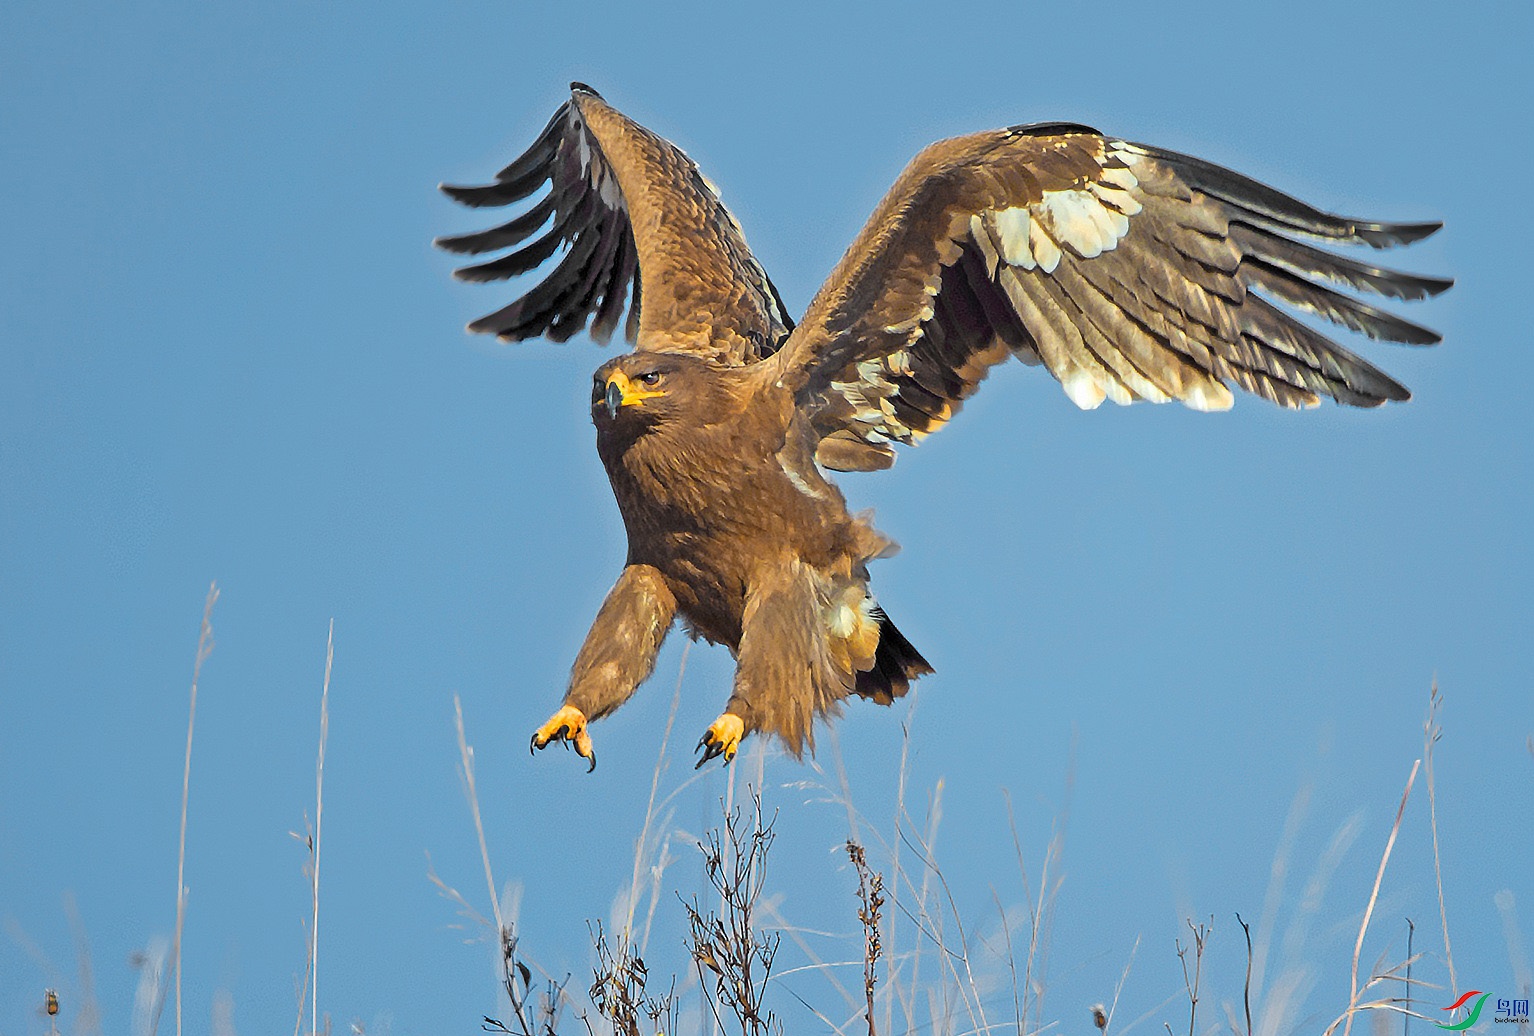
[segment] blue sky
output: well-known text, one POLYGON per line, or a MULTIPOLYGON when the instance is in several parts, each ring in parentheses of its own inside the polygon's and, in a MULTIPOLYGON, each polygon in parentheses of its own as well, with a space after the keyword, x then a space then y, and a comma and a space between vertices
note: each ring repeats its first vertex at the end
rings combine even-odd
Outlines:
MULTIPOLYGON (((483 224, 434 192, 437 181, 479 181, 523 148, 578 78, 690 152, 721 190, 792 309, 800 310, 906 160, 932 139, 1013 122, 1068 119, 1228 164, 1336 212, 1389 219, 1445 219, 1448 229, 1393 263, 1459 279, 1452 293, 1408 313, 1446 335, 1438 349, 1359 345, 1417 394, 1405 407, 1289 414, 1245 398, 1225 416, 1146 406, 1079 413, 1039 370, 1003 367, 953 425, 887 472, 842 483, 905 550, 873 573, 882 603, 939 671, 899 708, 850 707, 836 739, 856 805, 887 838, 906 748, 906 805, 918 819, 941 786, 938 856, 965 919, 995 936, 998 901, 1019 921, 1024 904, 1004 792, 1034 881, 1051 831, 1066 832, 1043 1018, 1078 1033, 1133 957, 1114 1030, 1186 1026, 1175 945, 1185 917, 1214 918, 1204 1030, 1240 992, 1245 956, 1234 914, 1255 922, 1272 900, 1270 984, 1288 974, 1304 995, 1275 1033, 1322 1027, 1346 1005, 1353 939, 1410 768, 1435 675, 1445 695, 1434 790, 1458 988, 1516 989, 1508 932, 1534 946, 1532 490, 1523 187, 1530 160, 1526 6, 1414 4, 1158 5, 613 5, 189 4, 63 6, 17 0, 0 19, 0 818, 0 1034, 40 1032, 43 987, 61 989, 68 1032, 83 995, 65 896, 77 902, 105 1031, 129 1031, 136 978, 129 956, 174 928, 176 845, 188 687, 205 589, 217 580, 216 647, 202 672, 190 800, 184 976, 188 1031, 207 1031, 217 1002, 243 1033, 291 1026, 310 898, 293 830, 311 807, 327 623, 337 630, 326 779, 319 1008, 372 1033, 469 1031, 497 1008, 489 948, 466 943, 425 864, 488 910, 472 825, 458 780, 452 697, 462 696, 497 881, 520 881, 523 943, 548 971, 587 984, 586 918, 608 918, 629 873, 683 651, 677 635, 634 704, 594 729, 602 765, 591 779, 563 752, 528 758, 526 737, 557 703, 571 659, 623 556, 623 536, 585 416, 589 372, 607 355, 585 341, 505 347, 460 331, 512 292, 454 284, 430 237, 483 224)), ((853 877, 836 852, 849 827, 828 749, 815 770, 768 752, 762 780, 781 827, 768 891, 826 961, 854 957, 853 877)), ((661 794, 672 792, 675 863, 662 874, 661 919, 701 881, 687 846, 717 813, 723 770, 691 783, 686 752, 726 698, 731 665, 722 649, 691 650, 661 794)), ((1445 983, 1424 780, 1417 780, 1363 956, 1403 956, 1406 917, 1416 922, 1420 977, 1445 983)), ((792 1031, 825 1029, 789 993, 849 1015, 822 974, 801 971, 773 995, 792 1031)), ((684 964, 668 919, 648 956, 653 973, 684 964)), ((784 969, 808 959, 785 941, 784 969)))

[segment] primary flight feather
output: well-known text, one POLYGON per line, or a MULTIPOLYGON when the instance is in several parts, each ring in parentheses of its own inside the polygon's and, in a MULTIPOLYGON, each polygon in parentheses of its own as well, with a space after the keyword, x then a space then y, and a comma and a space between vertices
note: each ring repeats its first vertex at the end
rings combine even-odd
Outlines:
POLYGON ((595 373, 591 403, 599 450, 628 532, 628 559, 577 657, 563 706, 532 736, 536 749, 561 739, 596 765, 588 724, 622 705, 649 674, 664 636, 679 615, 693 634, 727 646, 738 661, 732 695, 699 744, 703 757, 732 759, 746 734, 768 730, 797 755, 814 744, 813 724, 853 693, 888 705, 931 667, 874 602, 866 566, 893 544, 854 514, 823 470, 878 470, 894 463, 893 443, 912 444, 948 422, 993 366, 1012 356, 1047 369, 1078 407, 1175 400, 1202 411, 1230 408, 1234 386, 1288 407, 1314 407, 1322 397, 1365 408, 1410 397, 1395 379, 1293 316, 1297 309, 1376 339, 1429 346, 1440 336, 1359 298, 1426 299, 1453 281, 1389 270, 1318 248, 1307 240, 1388 247, 1423 239, 1441 224, 1368 222, 1330 215, 1220 166, 1063 122, 1020 126, 936 142, 908 165, 795 325, 719 196, 683 151, 617 112, 589 87, 572 83, 572 95, 528 150, 483 186, 442 186, 452 199, 471 206, 504 206, 549 191, 516 218, 489 230, 436 240, 457 253, 513 252, 455 271, 460 279, 487 282, 528 273, 564 251, 544 280, 514 302, 468 325, 510 341, 542 336, 561 342, 583 330, 605 344, 622 319, 635 351, 607 362, 595 373))

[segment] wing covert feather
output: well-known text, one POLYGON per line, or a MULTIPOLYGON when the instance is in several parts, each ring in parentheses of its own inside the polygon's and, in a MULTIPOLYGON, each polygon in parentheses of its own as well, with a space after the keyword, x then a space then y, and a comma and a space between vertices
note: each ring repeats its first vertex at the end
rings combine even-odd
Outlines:
POLYGON ((1323 396, 1357 407, 1410 398, 1401 384, 1297 318, 1288 306, 1377 339, 1427 346, 1440 340, 1437 334, 1345 292, 1418 300, 1444 291, 1453 281, 1370 266, 1293 239, 1298 236, 1384 247, 1420 240, 1440 224, 1381 223, 1334 216, 1216 165, 1064 123, 980 133, 932 145, 906 168, 815 297, 801 322, 763 372, 793 389, 819 431, 836 443, 834 466, 889 466, 892 442, 914 443, 948 420, 994 365, 1012 355, 1045 366, 1077 406, 1176 399, 1197 410, 1227 409, 1235 386, 1287 407, 1315 406, 1323 396))
POLYGON ((768 356, 792 327, 774 287, 748 247, 740 227, 686 153, 616 111, 588 87, 572 83, 572 95, 526 152, 503 169, 492 184, 441 187, 454 200, 473 207, 506 205, 526 199, 547 183, 550 191, 524 213, 490 230, 438 238, 435 244, 454 253, 477 254, 515 247, 548 226, 543 236, 504 256, 454 271, 458 278, 471 281, 499 280, 531 272, 564 248, 560 261, 536 286, 512 303, 471 323, 468 328, 514 342, 541 335, 560 342, 587 328, 598 342, 608 342, 628 302, 627 338, 642 350, 691 352, 730 366, 768 356), (641 301, 640 278, 648 282, 641 301))

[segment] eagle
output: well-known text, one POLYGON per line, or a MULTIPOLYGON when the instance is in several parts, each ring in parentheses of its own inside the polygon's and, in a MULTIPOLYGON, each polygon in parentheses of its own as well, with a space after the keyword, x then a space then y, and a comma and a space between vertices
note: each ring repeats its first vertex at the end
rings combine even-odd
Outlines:
POLYGON ((560 260, 523 296, 467 326, 510 342, 541 336, 560 343, 583 331, 605 345, 622 322, 633 351, 604 363, 594 374, 590 404, 598 448, 627 531, 627 560, 577 655, 562 706, 531 736, 533 750, 561 740, 596 768, 589 724, 619 708, 651 673, 661 643, 679 616, 692 635, 728 647, 737 663, 731 695, 698 744, 699 761, 732 760, 746 735, 774 733, 795 757, 814 747, 814 727, 854 694, 888 706, 932 668, 879 605, 869 587, 869 564, 895 549, 864 514, 853 514, 827 472, 888 469, 898 444, 913 445, 948 422, 996 365, 1014 357, 1048 372, 1077 407, 1175 400, 1203 412, 1231 408, 1235 387, 1287 408, 1315 407, 1323 396, 1357 408, 1408 400, 1404 385, 1295 316, 1299 311, 1376 339, 1429 346, 1441 337, 1357 296, 1418 300, 1446 291, 1453 280, 1383 268, 1310 243, 1399 246, 1428 237, 1441 222, 1386 223, 1335 216, 1216 164, 1066 122, 1021 125, 944 140, 921 150, 900 175, 796 323, 714 187, 681 149, 621 114, 590 87, 578 83, 528 150, 481 186, 440 185, 449 198, 471 207, 509 206, 549 189, 517 216, 489 230, 438 238, 435 245, 462 255, 511 251, 454 271, 465 282, 501 281, 560 260))

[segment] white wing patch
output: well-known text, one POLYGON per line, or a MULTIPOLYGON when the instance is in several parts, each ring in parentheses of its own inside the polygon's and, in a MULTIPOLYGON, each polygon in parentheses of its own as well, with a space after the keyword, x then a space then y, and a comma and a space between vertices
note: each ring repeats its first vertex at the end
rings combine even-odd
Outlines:
MULTIPOLYGON (((983 256, 992 278, 1006 293, 1025 325, 1035 329, 1037 355, 1056 376, 1069 399, 1081 409, 1095 409, 1107 399, 1124 406, 1139 398, 1163 403, 1174 396, 1150 379, 1095 326, 1074 324, 1058 308, 1036 300, 1020 278, 1056 275, 1067 254, 1087 261, 1116 248, 1129 232, 1132 218, 1142 212, 1140 180, 1132 168, 1142 162, 1142 152, 1121 141, 1108 141, 1095 177, 1065 189, 1045 191, 1037 203, 981 213, 969 218, 969 236, 983 256)), ((1216 378, 1190 378, 1192 382, 1171 387, 1188 407, 1201 410, 1222 410, 1232 405, 1231 393, 1216 378)))
POLYGON ((1090 259, 1114 248, 1129 232, 1130 218, 1143 208, 1131 192, 1139 182, 1128 168, 1120 165, 1102 170, 1102 182, 1092 182, 1078 188, 1045 192, 1041 201, 1029 206, 992 211, 971 220, 971 235, 995 268, 997 260, 1025 270, 1039 269, 1049 275, 1055 271, 1066 249, 1083 259, 1090 259))
POLYGON ((626 205, 616 179, 610 167, 602 158, 600 151, 592 147, 592 142, 588 135, 589 131, 573 106, 570 110, 569 120, 576 139, 581 172, 596 191, 601 202, 609 209, 626 211, 626 205))

